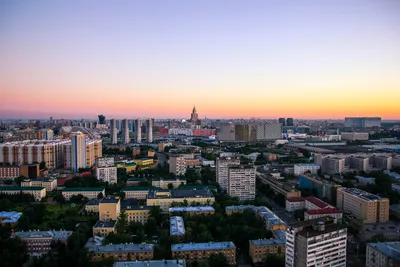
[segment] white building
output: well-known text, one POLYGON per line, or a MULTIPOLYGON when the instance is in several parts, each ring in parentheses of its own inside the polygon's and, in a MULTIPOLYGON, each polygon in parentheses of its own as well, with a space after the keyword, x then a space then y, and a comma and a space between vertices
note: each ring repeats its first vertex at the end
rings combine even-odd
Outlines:
POLYGON ((171 156, 169 159, 169 169, 170 173, 172 173, 178 176, 185 175, 186 171, 186 159, 182 156, 171 156))
POLYGON ((66 200, 69 200, 72 196, 76 195, 81 195, 89 199, 94 199, 98 197, 99 193, 102 193, 103 196, 105 196, 105 189, 103 188, 85 187, 83 188, 64 188, 66 189, 62 190, 62 194, 66 200))
POLYGON ((224 158, 217 158, 216 163, 216 180, 218 184, 219 184, 222 191, 227 192, 228 190, 228 185, 229 167, 237 166, 241 164, 239 158, 234 158, 226 157, 224 158))
POLYGON ((83 133, 78 131, 79 132, 75 132, 71 133, 71 165, 72 169, 76 172, 78 172, 79 168, 85 168, 87 167, 86 162, 86 152, 87 154, 86 145, 86 137, 83 133))
POLYGON ((294 174, 297 176, 303 174, 307 172, 311 172, 311 174, 317 174, 320 167, 319 165, 314 163, 309 163, 311 164, 295 164, 294 167, 294 174))
POLYGON ((302 267, 325 266, 346 267, 346 255, 347 229, 335 223, 334 218, 325 217, 312 220, 296 223, 287 227, 286 234, 286 253, 285 260, 286 262, 285 267, 302 267))
POLYGON ((135 138, 136 143, 141 143, 141 129, 142 123, 141 119, 136 119, 134 124, 135 138))
POLYGON ((302 197, 293 197, 291 198, 287 198, 286 200, 285 207, 288 212, 293 212, 293 211, 305 209, 305 199, 302 197))
POLYGON ((146 137, 147 135, 146 139, 148 140, 145 140, 149 143, 153 142, 153 123, 154 119, 149 119, 147 120, 146 121, 146 137))
POLYGON ((256 170, 255 166, 251 165, 242 166, 242 165, 240 166, 229 167, 228 172, 228 194, 232 197, 236 197, 240 200, 255 200, 256 182, 256 170))
POLYGON ((97 167, 96 170, 96 175, 97 179, 103 181, 103 182, 107 182, 110 184, 116 184, 117 182, 117 167, 97 167))
POLYGON ((367 243, 366 250, 366 267, 382 267, 395 266, 399 266, 400 262, 400 242, 380 242, 378 243, 367 243))

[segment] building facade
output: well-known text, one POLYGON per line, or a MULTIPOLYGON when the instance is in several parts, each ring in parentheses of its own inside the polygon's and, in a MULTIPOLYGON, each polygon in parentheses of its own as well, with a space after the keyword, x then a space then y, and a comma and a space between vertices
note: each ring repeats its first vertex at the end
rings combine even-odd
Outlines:
POLYGON ((47 190, 46 191, 50 192, 56 189, 57 189, 57 181, 58 180, 49 178, 50 179, 45 178, 43 179, 36 179, 32 180, 28 179, 22 181, 21 183, 21 187, 43 187, 47 190))
POLYGON ((186 172, 186 160, 184 157, 180 156, 171 156, 169 159, 169 169, 170 173, 172 173, 178 176, 181 176, 185 174, 186 172))
POLYGON ((127 119, 123 119, 122 122, 122 142, 123 144, 127 144, 130 143, 129 132, 129 120, 127 119))
POLYGON ((256 192, 256 167, 252 165, 238 166, 229 167, 228 172, 228 194, 232 197, 236 197, 240 200, 254 200, 256 192))
POLYGON ((66 189, 62 190, 62 194, 66 200, 70 200, 71 197, 75 195, 75 196, 80 195, 89 199, 92 199, 97 198, 100 193, 102 193, 103 196, 105 196, 105 190, 104 188, 84 187, 82 188, 64 188, 66 189))
POLYGON ((219 184, 222 191, 226 192, 229 190, 228 189, 229 167, 238 166, 240 165, 240 159, 238 158, 225 157, 221 157, 216 159, 216 180, 218 184, 219 184))
POLYGON ((303 174, 307 172, 309 172, 312 174, 317 174, 319 169, 320 169, 320 166, 317 164, 309 163, 311 164, 295 164, 294 167, 294 175, 298 176, 299 175, 303 174))
POLYGON ((0 194, 13 195, 24 193, 22 194, 28 194, 32 195, 35 199, 35 201, 41 201, 45 196, 46 198, 46 188, 42 187, 33 187, 7 186, 2 186, 4 187, 0 187, 0 194))
POLYGON ((400 242, 380 242, 378 243, 367 243, 366 250, 366 267, 396 267, 400 266, 400 242))
POLYGON ((381 118, 379 117, 346 117, 345 120, 345 125, 343 125, 347 128, 366 128, 381 127, 381 118))

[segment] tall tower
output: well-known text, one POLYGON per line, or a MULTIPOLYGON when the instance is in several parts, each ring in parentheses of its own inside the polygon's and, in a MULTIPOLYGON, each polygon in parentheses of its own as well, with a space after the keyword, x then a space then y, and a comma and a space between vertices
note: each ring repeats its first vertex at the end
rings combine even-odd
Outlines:
POLYGON ((198 114, 195 106, 194 105, 191 115, 191 119, 192 123, 195 123, 198 119, 198 114))
POLYGON ((154 119, 149 119, 147 120, 146 121, 146 130, 147 138, 147 142, 150 143, 153 141, 153 123, 154 119))
POLYGON ((136 143, 141 143, 141 127, 142 123, 141 119, 137 119, 136 118, 134 127, 135 129, 135 138, 136 143))
POLYGON ((86 139, 85 135, 81 132, 77 131, 79 132, 72 132, 71 135, 71 164, 73 171, 78 172, 79 168, 86 168, 86 139))
POLYGON ((122 123, 122 140, 123 144, 128 144, 130 142, 129 135, 129 123, 128 119, 123 119, 121 125, 122 123))
POLYGON ((105 124, 105 119, 106 119, 104 115, 98 115, 99 120, 99 124, 105 124))
POLYGON ((116 119, 111 119, 110 122, 110 131, 111 143, 113 144, 117 144, 117 133, 118 131, 116 127, 117 127, 116 123, 116 119))

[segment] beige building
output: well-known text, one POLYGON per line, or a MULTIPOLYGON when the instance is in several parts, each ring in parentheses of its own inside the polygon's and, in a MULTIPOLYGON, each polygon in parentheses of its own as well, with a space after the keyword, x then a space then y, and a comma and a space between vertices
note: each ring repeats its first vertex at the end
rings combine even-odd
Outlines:
POLYGON ((169 208, 170 208, 172 203, 175 202, 182 203, 186 201, 189 204, 193 202, 203 204, 211 205, 215 200, 215 198, 211 191, 206 189, 204 190, 190 190, 174 189, 172 190, 153 190, 149 191, 149 194, 146 201, 146 206, 159 206, 163 212, 168 212, 169 208))
POLYGON ((152 182, 152 186, 164 189, 168 189, 168 185, 171 184, 172 184, 173 188, 177 188, 181 185, 185 185, 186 183, 186 179, 181 179, 178 178, 174 179, 153 179, 152 182))
POLYGON ((116 232, 115 225, 116 227, 116 221, 100 221, 99 219, 93 227, 93 236, 107 236, 108 234, 116 232))
POLYGON ((132 198, 133 199, 146 199, 148 195, 150 190, 156 189, 155 187, 151 186, 133 186, 131 187, 126 187, 121 189, 121 191, 125 193, 125 198, 128 199, 132 198))
POLYGON ((229 166, 230 167, 239 166, 240 164, 240 159, 235 157, 221 157, 216 159, 216 180, 218 184, 219 184, 222 191, 227 192, 228 190, 229 166))
POLYGON ((252 260, 253 264, 257 264, 260 263, 265 262, 269 255, 284 255, 286 246, 285 243, 286 243, 284 239, 260 239, 258 240, 249 240, 249 255, 252 260))
POLYGON ((237 166, 229 167, 228 172, 228 194, 232 197, 236 197, 240 200, 254 200, 256 192, 256 170, 255 166, 251 165, 241 165, 237 166))
POLYGON ((129 206, 124 209, 124 210, 127 216, 128 222, 135 222, 139 223, 144 224, 146 223, 150 215, 150 212, 151 208, 146 206, 129 206))
POLYGON ((369 169, 369 158, 367 157, 349 157, 345 159, 345 161, 346 165, 350 167, 348 168, 355 169, 361 171, 367 172, 369 169))
POLYGON ((172 143, 159 143, 158 146, 158 152, 164 152, 165 148, 167 147, 171 147, 172 145, 172 143))
POLYGON ((337 188, 337 208, 345 212, 349 212, 355 217, 360 220, 364 223, 383 223, 389 221, 389 212, 390 206, 389 199, 385 198, 381 198, 377 196, 356 188, 337 188))
POLYGON ((42 187, 46 188, 46 191, 50 191, 48 192, 55 190, 57 187, 57 181, 58 180, 49 178, 51 179, 44 178, 46 179, 37 179, 31 180, 27 179, 21 182, 21 187, 42 187))
POLYGON ((380 242, 378 243, 367 243, 366 248, 366 267, 400 267, 400 242, 380 242))
POLYGON ((375 155, 377 156, 373 156, 370 158, 370 162, 374 168, 376 168, 384 170, 388 170, 392 169, 392 157, 390 156, 381 156, 375 155))
POLYGON ((76 195, 81 195, 89 199, 93 199, 98 197, 99 193, 102 193, 104 197, 105 195, 105 190, 104 188, 85 187, 81 188, 65 188, 62 192, 62 194, 66 200, 69 200, 71 196, 76 195))
POLYGON ((85 211, 91 213, 99 213, 99 201, 101 200, 97 199, 92 199, 88 201, 85 206, 85 211))
POLYGON ((169 172, 174 174, 178 176, 184 175, 186 172, 186 160, 184 157, 180 156, 171 156, 169 159, 169 172))
POLYGON ((364 133, 360 132, 345 132, 341 133, 341 140, 346 141, 365 141, 369 140, 369 133, 367 132, 364 133))
POLYGON ((42 187, 29 187, 9 186, 2 186, 4 187, 0 187, 0 194, 4 194, 13 195, 22 193, 27 194, 33 195, 35 199, 35 201, 41 201, 45 196, 46 198, 46 188, 42 187))
POLYGON ((119 198, 104 198, 99 201, 98 207, 99 205, 99 220, 102 221, 115 221, 117 220, 121 210, 121 202, 119 198))

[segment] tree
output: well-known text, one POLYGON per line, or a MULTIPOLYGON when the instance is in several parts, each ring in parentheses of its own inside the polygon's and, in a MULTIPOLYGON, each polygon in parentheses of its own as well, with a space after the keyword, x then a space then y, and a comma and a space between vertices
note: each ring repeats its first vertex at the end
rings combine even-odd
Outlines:
POLYGON ((101 199, 104 198, 103 193, 101 192, 97 195, 97 199, 101 199))
POLYGON ((12 238, 8 237, 6 238, 0 238, 0 256, 2 265, 0 266, 8 267, 23 266, 23 265, 26 261, 28 259, 27 250, 25 243, 19 238, 18 237, 12 238))
POLYGON ((269 254, 266 259, 265 263, 262 265, 265 266, 283 267, 285 267, 285 256, 273 254, 269 254))
POLYGON ((173 189, 174 187, 172 183, 168 183, 168 189, 173 189))
POLYGON ((161 210, 159 206, 152 206, 150 210, 150 215, 155 221, 157 225, 160 225, 162 218, 162 214, 161 210))
POLYGON ((119 197, 121 201, 125 199, 126 195, 125 192, 121 191, 120 190, 117 194, 119 197))
POLYGON ((127 216, 125 210, 122 210, 119 215, 118 220, 117 218, 116 229, 117 233, 125 233, 128 228, 128 223, 127 216))
MULTIPOLYGON (((208 259, 208 261, 209 267, 228 267, 229 265, 227 259, 223 253, 219 253, 217 254, 212 254, 208 259)), ((271 266, 273 266, 272 264, 271 266)))
POLYGON ((44 170, 46 168, 46 164, 43 160, 41 163, 40 161, 39 168, 40 170, 44 170))

